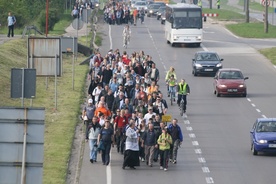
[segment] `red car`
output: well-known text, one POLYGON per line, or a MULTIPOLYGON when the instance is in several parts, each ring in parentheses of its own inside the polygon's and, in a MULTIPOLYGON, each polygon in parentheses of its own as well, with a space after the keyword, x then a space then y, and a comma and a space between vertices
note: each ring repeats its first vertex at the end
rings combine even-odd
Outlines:
POLYGON ((214 78, 214 94, 218 97, 220 97, 222 95, 240 95, 244 97, 246 97, 247 93, 247 88, 245 82, 246 79, 248 79, 248 77, 244 77, 241 71, 241 70, 233 68, 222 68, 224 69, 219 69, 214 78))

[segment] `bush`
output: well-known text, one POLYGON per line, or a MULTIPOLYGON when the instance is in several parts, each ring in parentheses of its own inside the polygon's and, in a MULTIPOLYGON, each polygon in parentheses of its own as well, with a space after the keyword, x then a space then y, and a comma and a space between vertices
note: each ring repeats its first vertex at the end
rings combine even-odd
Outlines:
MULTIPOLYGON (((58 10, 56 9, 51 8, 49 9, 48 18, 48 30, 53 30, 55 24, 59 21, 60 17, 60 14, 58 10)), ((41 12, 39 16, 38 21, 38 22, 40 30, 45 30, 46 26, 46 11, 44 10, 42 11, 41 12)))

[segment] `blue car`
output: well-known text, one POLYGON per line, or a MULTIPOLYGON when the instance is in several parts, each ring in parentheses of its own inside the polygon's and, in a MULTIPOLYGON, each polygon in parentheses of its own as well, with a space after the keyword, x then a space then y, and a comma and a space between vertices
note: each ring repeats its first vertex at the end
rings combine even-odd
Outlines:
POLYGON ((276 153, 276 118, 258 118, 254 124, 252 130, 250 131, 251 143, 251 150, 253 154, 254 155, 258 155, 258 152, 272 152, 276 153))

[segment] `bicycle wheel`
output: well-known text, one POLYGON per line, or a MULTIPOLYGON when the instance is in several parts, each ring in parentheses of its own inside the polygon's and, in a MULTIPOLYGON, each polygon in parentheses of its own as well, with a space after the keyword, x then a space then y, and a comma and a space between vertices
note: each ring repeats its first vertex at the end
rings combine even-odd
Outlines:
POLYGON ((183 116, 184 112, 184 103, 182 101, 180 104, 180 115, 183 116))

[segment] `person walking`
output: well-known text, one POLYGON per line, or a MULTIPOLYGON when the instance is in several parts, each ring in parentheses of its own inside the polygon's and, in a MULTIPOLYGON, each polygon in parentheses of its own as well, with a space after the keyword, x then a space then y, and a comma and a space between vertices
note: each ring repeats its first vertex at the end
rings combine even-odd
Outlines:
POLYGON ((171 135, 167 132, 167 127, 165 127, 162 129, 162 133, 159 137, 157 142, 159 146, 160 160, 160 170, 164 169, 164 171, 167 171, 168 167, 168 163, 170 148, 171 143, 172 145, 172 139, 171 135))
POLYGON ((190 93, 190 89, 189 85, 185 82, 185 79, 181 79, 181 80, 177 87, 178 97, 177 102, 178 106, 180 106, 180 102, 183 97, 184 103, 184 108, 183 106, 184 113, 186 113, 187 97, 187 95, 191 94, 190 93))
POLYGON ((129 167, 132 169, 136 169, 135 166, 140 166, 139 157, 139 129, 136 128, 135 123, 134 121, 130 123, 128 128, 127 129, 125 134, 126 136, 125 149, 124 156, 123 169, 128 166, 129 167))
POLYGON ((178 123, 178 121, 175 117, 172 121, 172 122, 168 127, 168 133, 171 135, 172 139, 172 143, 170 149, 170 161, 172 161, 175 165, 177 162, 177 157, 178 149, 181 144, 183 140, 183 138, 182 131, 180 127, 177 123, 178 123))
POLYGON ((113 130, 110 126, 110 120, 106 118, 104 126, 100 131, 100 132, 98 136, 97 145, 102 148, 101 152, 102 160, 103 165, 104 165, 108 166, 110 162, 110 155, 111 145, 113 148, 114 144, 114 137, 113 130))
POLYGON ((123 47, 126 48, 127 48, 127 46, 130 42, 131 30, 129 26, 130 25, 126 25, 123 30, 123 47))
POLYGON ((157 142, 157 135, 155 131, 154 132, 154 127, 152 123, 149 123, 148 128, 148 129, 145 133, 143 137, 142 145, 140 146, 144 147, 145 145, 145 156, 146 162, 149 167, 150 167, 154 166, 151 164, 153 163, 154 151, 157 147, 158 146, 156 140, 157 142))
POLYGON ((94 104, 93 106, 93 101, 92 99, 88 99, 88 103, 87 106, 84 107, 82 113, 82 118, 84 121, 85 126, 86 128, 85 133, 86 143, 88 140, 88 135, 89 129, 91 125, 92 119, 94 117, 95 109, 96 109, 94 104))
POLYGON ((90 161, 91 163, 96 162, 97 162, 97 147, 98 147, 97 143, 97 139, 101 129, 101 127, 98 122, 98 118, 97 117, 93 117, 91 127, 89 130, 89 139, 90 155, 89 153, 90 157, 90 161))
POLYGON ((126 116, 125 115, 125 110, 121 110, 120 113, 120 115, 115 118, 114 125, 114 133, 116 137, 117 152, 123 154, 124 152, 124 130, 127 124, 128 124, 128 120, 126 116))
POLYGON ((14 17, 10 11, 8 14, 7 22, 8 20, 8 33, 7 37, 14 37, 14 26, 16 22, 16 20, 15 15, 14 17))
POLYGON ((220 0, 217 0, 216 6, 217 4, 217 9, 220 9, 220 0))

